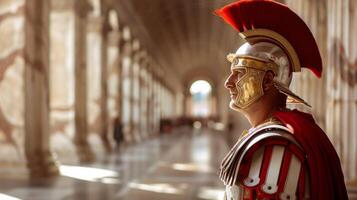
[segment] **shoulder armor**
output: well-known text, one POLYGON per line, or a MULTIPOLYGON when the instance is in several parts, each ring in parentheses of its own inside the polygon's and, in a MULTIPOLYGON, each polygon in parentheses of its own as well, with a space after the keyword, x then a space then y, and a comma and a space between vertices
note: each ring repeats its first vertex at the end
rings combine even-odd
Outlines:
POLYGON ((223 160, 221 164, 221 168, 220 177, 226 186, 227 185, 232 186, 237 183, 239 169, 242 161, 244 157, 251 148, 254 145, 265 139, 270 138, 280 138, 291 142, 301 149, 302 149, 300 145, 294 138, 292 134, 289 129, 284 126, 277 124, 268 124, 257 128, 239 140, 230 151, 223 160))

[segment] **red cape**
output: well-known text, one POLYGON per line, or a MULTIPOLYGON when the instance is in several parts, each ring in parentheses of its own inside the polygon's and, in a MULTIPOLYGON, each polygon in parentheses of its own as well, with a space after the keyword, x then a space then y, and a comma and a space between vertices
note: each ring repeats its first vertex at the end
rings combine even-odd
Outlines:
POLYGON ((333 146, 324 132, 315 122, 313 118, 310 114, 304 113, 297 110, 285 112, 276 112, 275 115, 278 119, 287 125, 288 123, 293 129, 295 138, 300 143, 307 154, 307 161, 310 172, 310 198, 313 200, 347 200, 348 198, 343 174, 338 156, 333 146))

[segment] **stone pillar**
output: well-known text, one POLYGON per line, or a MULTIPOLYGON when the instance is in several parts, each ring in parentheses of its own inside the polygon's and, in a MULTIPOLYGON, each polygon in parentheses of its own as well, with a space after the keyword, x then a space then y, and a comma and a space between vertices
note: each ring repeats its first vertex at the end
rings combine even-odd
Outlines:
POLYGON ((103 20, 101 34, 102 32, 101 53, 101 99, 100 104, 101 112, 100 117, 101 115, 101 124, 100 133, 103 145, 107 152, 111 152, 111 147, 108 136, 108 128, 109 124, 108 113, 108 73, 107 60, 108 56, 107 52, 108 42, 108 34, 110 31, 110 27, 108 23, 108 19, 105 17, 103 20))
MULTIPOLYGON (((157 103, 157 82, 156 73, 154 69, 152 70, 151 83, 151 107, 152 105, 151 111, 152 109, 151 116, 151 120, 152 118, 151 128, 152 132, 150 133, 154 136, 156 133, 156 120, 157 106, 156 101, 157 103)), ((152 67, 156 67, 156 64, 155 66, 152 67)))
POLYGON ((162 93, 161 86, 161 82, 160 77, 156 76, 155 75, 154 94, 154 120, 155 118, 154 125, 154 133, 155 135, 160 134, 160 120, 162 115, 162 111, 161 106, 162 106, 161 97, 161 91, 162 93))
POLYGON ((130 67, 131 93, 130 102, 131 100, 130 107, 131 105, 130 111, 131 115, 130 116, 130 128, 132 136, 134 140, 134 141, 139 142, 141 139, 138 130, 138 124, 135 118, 136 117, 136 111, 138 104, 135 94, 137 88, 135 87, 137 83, 136 82, 138 77, 138 73, 133 73, 135 72, 134 67, 139 67, 140 54, 138 40, 133 40, 132 63, 131 67, 130 67))
POLYGON ((124 81, 123 72, 123 60, 125 56, 125 54, 127 50, 124 38, 122 37, 123 31, 124 30, 120 29, 120 34, 121 36, 119 40, 118 41, 119 55, 118 60, 119 58, 118 67, 118 103, 117 101, 118 109, 118 125, 120 129, 120 131, 123 135, 124 140, 127 140, 127 136, 125 134, 124 129, 123 118, 124 114, 123 109, 123 94, 124 96, 123 89, 123 79, 124 81))
POLYGON ((327 77, 327 106, 326 131, 332 139, 335 146, 340 156, 346 181, 355 181, 357 185, 357 159, 356 155, 357 151, 357 66, 357 39, 355 35, 357 30, 357 2, 349 0, 327 0, 328 26, 327 30, 328 38, 328 48, 327 67, 326 71, 327 77))
POLYGON ((117 106, 117 110, 118 116, 121 120, 122 114, 122 99, 123 95, 122 84, 122 57, 124 56, 122 56, 124 49, 124 41, 121 39, 119 39, 118 44, 119 51, 118 60, 119 60, 118 65, 117 75, 118 77, 118 93, 117 106))
POLYGON ((145 109, 146 111, 145 116, 142 117, 146 120, 145 121, 146 125, 145 126, 146 137, 149 137, 151 132, 150 127, 150 120, 148 117, 150 114, 150 106, 149 102, 150 96, 150 77, 151 79, 150 70, 150 63, 148 59, 148 56, 146 56, 145 61, 145 72, 146 70, 145 84, 146 96, 144 100, 145 101, 144 106, 146 107, 145 109))
POLYGON ((55 160, 50 149, 49 142, 50 129, 49 128, 49 19, 50 1, 44 0, 27 0, 25 4, 25 15, 26 19, 25 30, 25 84, 24 83, 25 91, 25 152, 31 177, 46 177, 58 175, 59 171, 55 160))
POLYGON ((186 85, 184 87, 184 103, 183 101, 184 107, 183 106, 184 112, 184 116, 188 117, 191 116, 190 103, 191 99, 191 95, 189 90, 190 88, 190 87, 186 82, 186 85))
POLYGON ((121 56, 121 65, 122 63, 121 70, 121 87, 120 85, 121 91, 121 102, 122 102, 120 106, 122 111, 121 112, 121 120, 123 133, 125 141, 129 143, 133 141, 133 137, 131 134, 131 127, 130 122, 132 113, 131 112, 131 107, 130 103, 132 94, 131 85, 131 78, 132 56, 132 52, 133 52, 131 39, 129 38, 123 38, 126 39, 122 42, 123 46, 123 50, 121 56), (128 90, 127 87, 131 89, 128 90))
POLYGON ((123 72, 122 74, 123 67, 123 63, 122 59, 124 58, 125 44, 125 42, 122 36, 123 30, 121 29, 119 29, 118 47, 119 51, 118 60, 117 72, 118 82, 117 80, 118 97, 116 102, 117 118, 115 125, 117 126, 117 130, 113 130, 115 131, 119 131, 116 133, 120 133, 122 137, 121 138, 125 139, 123 127, 123 122, 122 124, 123 118, 123 107, 122 109, 123 103, 123 89, 122 85, 123 81, 123 72))
POLYGON ((150 62, 148 62, 147 69, 148 76, 147 83, 147 116, 146 114, 147 122, 147 130, 148 136, 151 136, 153 132, 153 74, 152 76, 153 72, 152 67, 150 62))
POLYGON ((88 116, 87 105, 88 101, 87 94, 87 66, 86 47, 87 49, 86 41, 87 25, 86 27, 87 17, 87 13, 90 11, 91 7, 86 0, 77 0, 74 2, 75 20, 75 42, 74 49, 75 75, 75 99, 74 103, 75 109, 75 133, 74 142, 76 146, 77 152, 80 162, 90 162, 94 161, 94 155, 91 149, 87 140, 88 130, 88 116))
POLYGON ((131 90, 130 97, 130 116, 129 120, 130 128, 130 133, 133 140, 133 141, 137 141, 140 139, 137 137, 136 130, 134 123, 135 118, 134 120, 135 115, 134 113, 135 111, 134 106, 134 65, 136 64, 137 60, 137 53, 134 48, 134 50, 131 55, 132 61, 130 68, 130 92, 131 90))
POLYGON ((145 139, 148 135, 147 124, 148 124, 147 113, 147 100, 148 96, 147 77, 147 67, 146 52, 143 52, 142 56, 140 60, 139 80, 139 132, 141 137, 145 139))

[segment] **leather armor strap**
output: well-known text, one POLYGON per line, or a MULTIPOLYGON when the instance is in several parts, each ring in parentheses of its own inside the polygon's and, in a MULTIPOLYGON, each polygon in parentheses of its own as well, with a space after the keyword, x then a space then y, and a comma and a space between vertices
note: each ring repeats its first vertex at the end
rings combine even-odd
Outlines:
POLYGON ((237 183, 239 170, 243 158, 246 154, 252 147, 253 146, 263 140, 269 138, 283 138, 294 143, 296 143, 296 142, 291 135, 282 131, 276 130, 273 132, 271 132, 259 134, 250 141, 249 141, 241 155, 239 156, 237 164, 235 168, 233 176, 230 176, 230 179, 228 179, 228 184, 231 185, 237 183))
POLYGON ((296 193, 299 180, 300 171, 301 167, 301 163, 299 159, 294 155, 292 155, 292 156, 289 167, 288 173, 286 179, 283 193, 279 197, 283 200, 295 200, 296 198, 296 193))
POLYGON ((283 129, 278 125, 271 125, 258 130, 260 132, 253 132, 244 137, 242 141, 237 143, 225 160, 225 167, 222 174, 225 181, 227 198, 229 200, 243 200, 264 199, 274 199, 278 198, 283 200, 304 199, 308 199, 308 186, 309 180, 306 174, 307 170, 305 164, 306 154, 294 138, 292 134, 283 129), (237 187, 240 189, 232 189, 237 187))
POLYGON ((269 125, 260 127, 253 132, 249 134, 236 143, 234 147, 225 158, 221 164, 221 168, 220 177, 224 184, 232 186, 237 183, 239 170, 242 160, 245 155, 253 145, 267 138, 282 138, 295 144, 299 147, 300 146, 289 132, 289 129, 283 126, 274 124, 275 125, 269 125))
POLYGON ((252 158, 252 160, 249 173, 247 178, 244 181, 244 185, 251 187, 258 185, 260 181, 259 174, 260 176, 261 167, 263 159, 264 152, 264 148, 261 148, 255 152, 252 158))
POLYGON ((278 189, 278 180, 284 153, 284 149, 286 149, 282 146, 274 146, 273 149, 271 159, 269 163, 269 166, 266 177, 265 182, 262 187, 262 189, 265 193, 270 194, 274 194, 278 189))

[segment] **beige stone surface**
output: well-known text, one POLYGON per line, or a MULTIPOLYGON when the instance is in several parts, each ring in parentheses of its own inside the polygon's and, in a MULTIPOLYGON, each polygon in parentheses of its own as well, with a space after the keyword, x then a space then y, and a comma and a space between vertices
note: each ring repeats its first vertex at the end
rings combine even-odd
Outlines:
POLYGON ((21 16, 18 16, 14 17, 10 17, 2 21, 0 21, 0 38, 2 38, 0 41, 0 56, 3 57, 7 56, 12 52, 18 49, 23 48, 24 44, 24 18, 21 16))
POLYGON ((0 3, 0 15, 5 14, 3 13, 16 12, 16 10, 20 7, 24 5, 25 0, 1 0, 0 3))
POLYGON ((23 79, 24 67, 24 61, 22 51, 24 44, 24 17, 20 8, 23 6, 23 1, 16 1, 6 0, 0 2, 0 84, 0 142, 2 143, 0 146, 0 163, 24 163, 24 150, 23 146, 24 136, 24 96, 23 91, 24 83, 23 79))
POLYGON ((89 129, 91 133, 95 133, 99 134, 100 118, 99 119, 100 113, 100 96, 101 92, 100 83, 100 68, 101 64, 100 50, 101 38, 99 32, 87 32, 87 45, 91 47, 87 49, 87 57, 88 71, 87 75, 89 80, 88 83, 88 115, 89 129))

